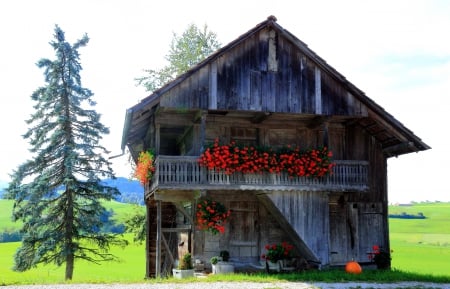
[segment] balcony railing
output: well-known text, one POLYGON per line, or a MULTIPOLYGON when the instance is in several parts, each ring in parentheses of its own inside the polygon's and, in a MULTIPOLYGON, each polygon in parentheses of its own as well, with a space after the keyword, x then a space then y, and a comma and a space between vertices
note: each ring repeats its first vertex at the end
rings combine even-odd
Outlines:
POLYGON ((249 174, 235 173, 231 175, 227 175, 223 173, 209 170, 199 165, 197 156, 167 156, 161 155, 156 158, 155 162, 156 170, 149 190, 153 191, 157 189, 172 190, 240 190, 244 189, 249 190, 292 190, 315 191, 358 191, 360 192, 368 190, 368 161, 340 160, 334 160, 335 165, 331 174, 327 176, 319 178, 303 177, 291 177, 285 173, 279 174, 272 174, 268 173, 258 174, 249 174))

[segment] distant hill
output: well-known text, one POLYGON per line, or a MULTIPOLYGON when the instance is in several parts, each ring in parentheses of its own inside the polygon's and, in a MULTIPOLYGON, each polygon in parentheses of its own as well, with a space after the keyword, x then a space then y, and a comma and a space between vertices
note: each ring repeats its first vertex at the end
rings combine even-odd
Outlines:
POLYGON ((1 199, 3 195, 5 190, 8 186, 8 182, 7 182, 0 180, 0 199, 1 199))
POLYGON ((116 201, 124 203, 144 204, 144 189, 140 182, 136 180, 131 180, 127 178, 122 177, 118 177, 115 179, 105 179, 104 181, 108 186, 115 187, 122 193, 116 200, 116 201))
MULTIPOLYGON (((106 179, 102 182, 109 186, 116 187, 122 194, 116 198, 116 201, 124 203, 144 204, 144 189, 142 185, 136 180, 131 180, 127 178, 123 177, 118 177, 115 179, 106 179)), ((0 180, 0 198, 2 198, 5 189, 8 185, 8 183, 0 180)))

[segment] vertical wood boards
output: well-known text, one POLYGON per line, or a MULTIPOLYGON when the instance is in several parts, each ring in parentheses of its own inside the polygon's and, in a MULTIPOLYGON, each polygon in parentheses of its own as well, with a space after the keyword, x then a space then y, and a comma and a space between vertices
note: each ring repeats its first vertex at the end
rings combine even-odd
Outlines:
POLYGON ((328 255, 329 247, 328 243, 329 239, 328 202, 328 198, 326 193, 316 192, 308 192, 285 191, 281 192, 274 192, 267 195, 280 211, 288 222, 318 259, 323 264, 328 264, 328 255))

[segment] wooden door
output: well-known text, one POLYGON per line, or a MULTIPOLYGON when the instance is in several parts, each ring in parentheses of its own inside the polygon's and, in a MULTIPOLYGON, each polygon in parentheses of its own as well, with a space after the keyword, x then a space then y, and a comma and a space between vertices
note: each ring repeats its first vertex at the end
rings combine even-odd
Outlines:
POLYGON ((341 265, 353 259, 357 260, 359 256, 358 225, 358 208, 351 203, 337 204, 339 203, 330 203, 330 207, 329 211, 330 217, 330 265, 341 265))
POLYGON ((249 261, 250 262, 255 260, 255 258, 259 258, 259 245, 260 239, 259 235, 258 212, 258 201, 231 201, 230 204, 231 214, 229 226, 229 240, 228 240, 230 255, 231 258, 237 258, 241 261, 245 262, 249 261))

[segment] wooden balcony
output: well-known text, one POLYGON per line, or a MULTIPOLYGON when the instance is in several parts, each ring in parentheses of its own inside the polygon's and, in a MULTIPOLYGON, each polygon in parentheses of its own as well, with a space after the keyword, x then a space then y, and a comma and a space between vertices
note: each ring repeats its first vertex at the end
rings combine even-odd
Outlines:
POLYGON ((150 187, 146 188, 146 193, 150 194, 154 192, 185 191, 220 190, 286 190, 309 191, 322 191, 363 192, 368 190, 368 161, 340 160, 334 160, 336 165, 333 169, 333 173, 323 178, 300 177, 291 177, 286 174, 272 174, 268 173, 258 174, 245 174, 237 173, 229 175, 219 172, 211 171, 198 165, 198 156, 167 156, 161 155, 156 158, 155 162, 156 170, 151 183, 150 187))

